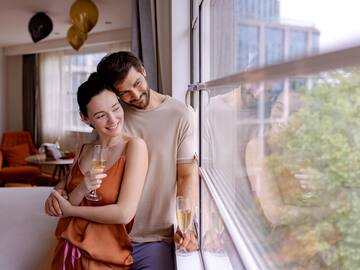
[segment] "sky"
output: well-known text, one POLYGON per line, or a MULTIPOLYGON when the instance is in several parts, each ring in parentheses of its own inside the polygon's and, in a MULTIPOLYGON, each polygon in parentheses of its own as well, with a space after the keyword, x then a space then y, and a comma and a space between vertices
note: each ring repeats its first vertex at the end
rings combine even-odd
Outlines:
POLYGON ((298 20, 306 22, 312 22, 317 29, 321 32, 320 37, 320 51, 324 52, 332 49, 355 44, 360 44, 360 0, 280 0, 280 12, 281 18, 298 20))

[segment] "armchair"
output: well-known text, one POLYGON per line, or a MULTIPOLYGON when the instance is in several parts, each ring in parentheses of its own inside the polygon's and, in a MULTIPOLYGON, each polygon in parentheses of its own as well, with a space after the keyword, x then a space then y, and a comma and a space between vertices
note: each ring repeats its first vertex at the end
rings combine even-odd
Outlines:
POLYGON ((34 184, 35 182, 41 174, 40 167, 27 164, 24 159, 28 155, 32 155, 38 153, 35 147, 31 137, 31 133, 26 131, 16 131, 14 132, 4 132, 2 138, 0 149, 0 181, 3 183, 15 182, 26 183, 34 184))

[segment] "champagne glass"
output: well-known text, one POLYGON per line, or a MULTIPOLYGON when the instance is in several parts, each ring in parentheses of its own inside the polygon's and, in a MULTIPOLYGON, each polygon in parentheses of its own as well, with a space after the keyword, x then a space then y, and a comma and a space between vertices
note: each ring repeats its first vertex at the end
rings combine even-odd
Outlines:
MULTIPOLYGON (((181 231, 182 235, 185 235, 189 228, 190 228, 192 217, 192 202, 190 198, 182 196, 178 196, 176 199, 176 216, 179 230, 181 231)), ((180 249, 176 252, 180 255, 187 255, 190 253, 187 253, 185 249, 180 249)))
MULTIPOLYGON (((105 169, 106 161, 106 154, 107 148, 106 148, 101 145, 94 145, 94 149, 92 163, 92 170, 102 169, 104 170, 105 169)), ((100 194, 99 196, 96 192, 96 190, 93 190, 91 191, 85 195, 86 199, 87 199, 91 201, 100 201, 102 198, 100 194)))

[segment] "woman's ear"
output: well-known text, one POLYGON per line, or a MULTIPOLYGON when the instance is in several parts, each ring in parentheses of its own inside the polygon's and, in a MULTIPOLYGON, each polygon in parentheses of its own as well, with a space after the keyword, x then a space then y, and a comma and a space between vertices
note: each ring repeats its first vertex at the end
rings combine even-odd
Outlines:
POLYGON ((80 113, 80 117, 82 121, 88 125, 90 125, 90 121, 89 121, 88 117, 84 116, 80 111, 79 115, 80 113))

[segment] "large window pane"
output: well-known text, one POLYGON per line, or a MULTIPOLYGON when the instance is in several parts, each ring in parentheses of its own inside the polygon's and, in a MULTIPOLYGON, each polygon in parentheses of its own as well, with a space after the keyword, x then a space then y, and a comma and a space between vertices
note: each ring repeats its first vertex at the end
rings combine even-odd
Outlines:
MULTIPOLYGON (((207 89, 202 104, 202 167, 214 187, 213 193, 220 198, 231 223, 237 229, 229 233, 241 235, 249 251, 258 263, 261 269, 356 269, 360 263, 360 239, 359 235, 360 205, 360 169, 360 74, 357 69, 343 69, 307 76, 282 79, 283 90, 280 92, 272 88, 280 82, 243 83, 229 87, 222 87, 207 89)), ((207 202, 203 207, 205 213, 211 212, 212 202, 207 202)), ((235 244, 241 257, 241 252, 236 242, 235 244)))

